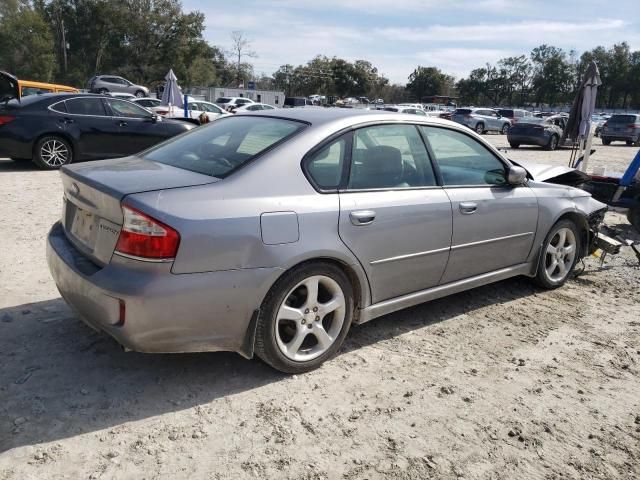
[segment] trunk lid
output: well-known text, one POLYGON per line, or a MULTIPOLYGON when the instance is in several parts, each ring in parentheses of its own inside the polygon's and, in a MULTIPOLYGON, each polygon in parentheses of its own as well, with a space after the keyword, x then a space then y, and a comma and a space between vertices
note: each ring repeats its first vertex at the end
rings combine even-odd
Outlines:
POLYGON ((121 202, 129 194, 207 184, 219 181, 217 178, 154 162, 133 156, 124 158, 64 166, 61 170, 63 189, 63 209, 61 221, 67 238, 83 253, 97 264, 102 265, 109 263, 117 242, 123 220, 121 202))
POLYGON ((14 76, 4 71, 0 71, 0 102, 6 102, 13 99, 19 99, 20 97, 19 86, 18 79, 14 76))

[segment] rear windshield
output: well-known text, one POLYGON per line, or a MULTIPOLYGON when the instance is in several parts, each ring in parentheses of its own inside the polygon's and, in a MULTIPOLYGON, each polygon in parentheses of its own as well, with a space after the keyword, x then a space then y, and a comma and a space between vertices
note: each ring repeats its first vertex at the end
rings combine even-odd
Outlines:
POLYGON ((456 109, 454 113, 455 114, 469 114, 473 111, 470 109, 456 109))
POLYGON ((635 115, 614 115, 607 121, 610 123, 632 123, 636 122, 637 116, 635 115))
POLYGON ((229 98, 221 97, 217 99, 216 99, 215 103, 229 103, 231 99, 229 98))
POLYGON ((239 116, 219 120, 163 143, 141 154, 142 158, 222 179, 252 159, 258 156, 273 146, 285 140, 304 128, 306 124, 282 119, 251 116, 239 116))

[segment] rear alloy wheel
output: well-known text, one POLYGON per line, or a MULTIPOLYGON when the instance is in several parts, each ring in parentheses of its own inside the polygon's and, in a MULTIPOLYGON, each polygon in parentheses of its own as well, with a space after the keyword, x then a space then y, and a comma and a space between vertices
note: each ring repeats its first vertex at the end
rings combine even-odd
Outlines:
POLYGON ((484 124, 481 122, 480 122, 476 125, 475 129, 476 133, 481 134, 483 134, 485 130, 484 129, 484 124))
POLYGON ((73 159, 73 153, 71 145, 67 141, 60 137, 56 136, 45 136, 37 142, 34 152, 34 161, 39 168, 51 170, 58 169, 63 165, 71 163, 73 159))
POLYGON ((135 92, 135 96, 138 98, 141 98, 145 97, 145 93, 141 90, 139 90, 135 92))
POLYGON ((519 148, 520 144, 518 143, 511 143, 510 141, 510 146, 515 149, 519 148))
POLYGON ((557 149, 559 141, 559 139, 557 135, 553 134, 550 139, 546 149, 552 151, 557 149))
POLYGON ((506 135, 508 134, 510 128, 510 124, 506 123, 502 126, 501 133, 501 134, 506 135))
POLYGON ((301 373, 315 369, 334 355, 341 345, 350 327, 354 308, 352 288, 347 276, 336 265, 320 263, 304 265, 285 274, 274 286, 263 303, 257 327, 255 350, 259 357, 277 370, 288 373, 301 373))
POLYGON ((551 289, 559 287, 565 283, 574 267, 579 257, 579 232, 577 227, 572 221, 566 220, 562 220, 555 224, 547 236, 543 245, 537 274, 535 278, 536 283, 544 288, 551 289))

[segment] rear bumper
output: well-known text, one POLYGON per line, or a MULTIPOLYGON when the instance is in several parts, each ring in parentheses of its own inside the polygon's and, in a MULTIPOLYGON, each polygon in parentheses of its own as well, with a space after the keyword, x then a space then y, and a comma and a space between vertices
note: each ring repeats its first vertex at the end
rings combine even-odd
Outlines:
POLYGON ((62 296, 87 324, 110 335, 126 348, 142 352, 164 353, 206 351, 242 351, 252 313, 259 307, 271 284, 281 273, 280 269, 272 268, 237 270, 177 275, 170 272, 171 264, 141 262, 116 256, 103 269, 88 261, 67 239, 60 223, 56 223, 49 233, 47 241, 47 260, 51 274, 62 296), (124 322, 121 317, 121 303, 125 308, 124 322))

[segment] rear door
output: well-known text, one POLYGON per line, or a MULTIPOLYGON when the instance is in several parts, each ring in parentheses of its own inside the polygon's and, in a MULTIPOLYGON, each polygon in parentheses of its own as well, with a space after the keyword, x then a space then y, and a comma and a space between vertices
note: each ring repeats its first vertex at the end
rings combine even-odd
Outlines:
POLYGON ((374 303, 438 285, 447 263, 451 238, 451 204, 443 188, 437 185, 436 178, 423 141, 416 126, 396 123, 364 127, 354 131, 350 152, 348 180, 340 192, 339 234, 342 240, 360 261, 369 279, 374 303))
POLYGON ((112 121, 118 128, 118 152, 122 155, 128 155, 137 153, 149 147, 158 143, 168 135, 162 121, 156 121, 148 111, 134 103, 114 98, 111 98, 106 100, 110 110, 112 121))
POLYGON ((86 96, 65 100, 66 114, 62 114, 60 121, 66 130, 70 131, 77 140, 76 149, 76 156, 87 158, 105 158, 118 156, 120 152, 118 143, 119 127, 107 113, 104 101, 101 97, 86 96))
POLYGON ((537 198, 531 189, 524 185, 515 187, 506 184, 507 165, 480 142, 471 136, 452 129, 426 126, 421 128, 438 167, 446 193, 451 200, 453 227, 450 257, 441 283, 446 283, 516 265, 525 262, 530 252, 537 227, 538 211, 537 198))

